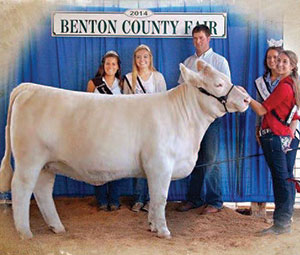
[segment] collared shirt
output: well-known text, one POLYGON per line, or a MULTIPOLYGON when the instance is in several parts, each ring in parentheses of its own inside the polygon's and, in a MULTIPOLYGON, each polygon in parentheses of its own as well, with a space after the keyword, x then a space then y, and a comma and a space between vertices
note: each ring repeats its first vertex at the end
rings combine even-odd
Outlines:
MULTIPOLYGON (((231 79, 231 76, 229 66, 227 60, 222 56, 216 53, 211 48, 208 50, 200 56, 196 56, 198 55, 196 53, 185 60, 183 64, 188 68, 196 72, 198 72, 196 64, 196 61, 199 59, 203 60, 214 67, 214 68, 223 73, 231 79)), ((183 83, 183 79, 181 75, 180 76, 178 82, 179 84, 183 83)))
MULTIPOLYGON (((279 83, 280 79, 280 76, 276 79, 273 81, 271 79, 271 75, 269 72, 265 78, 264 76, 264 80, 268 89, 270 92, 271 93, 273 92, 276 87, 279 83)), ((264 101, 263 99, 257 91, 256 94, 256 98, 258 102, 262 103, 264 101)))
POLYGON ((265 78, 265 80, 267 84, 266 84, 269 90, 269 91, 273 92, 273 91, 278 84, 279 84, 280 80, 280 76, 276 77, 278 78, 273 81, 271 79, 271 75, 269 72, 265 78))
MULTIPOLYGON (((293 135, 290 127, 284 125, 273 115, 271 111, 275 110, 277 114, 281 119, 285 120, 289 114, 292 108, 296 103, 293 89, 290 84, 294 83, 290 76, 288 76, 280 81, 272 93, 262 104, 266 108, 267 112, 264 116, 262 124, 262 129, 270 128, 275 135, 285 136, 289 135, 293 138, 293 135)), ((293 119, 299 119, 299 115, 295 114, 293 119)))

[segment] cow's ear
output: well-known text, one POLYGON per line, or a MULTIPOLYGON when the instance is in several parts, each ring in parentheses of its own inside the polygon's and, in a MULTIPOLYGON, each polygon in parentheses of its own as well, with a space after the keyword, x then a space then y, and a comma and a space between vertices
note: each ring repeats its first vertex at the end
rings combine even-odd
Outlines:
POLYGON ((180 69, 182 77, 185 83, 190 84, 196 87, 199 82, 200 77, 199 76, 197 73, 191 70, 186 67, 181 63, 180 65, 180 69))
POLYGON ((197 69, 199 72, 204 70, 207 65, 205 61, 201 60, 198 60, 197 63, 197 69))
POLYGON ((210 75, 212 72, 212 67, 204 61, 200 60, 198 60, 197 63, 197 68, 198 72, 200 72, 205 76, 210 76, 210 75))

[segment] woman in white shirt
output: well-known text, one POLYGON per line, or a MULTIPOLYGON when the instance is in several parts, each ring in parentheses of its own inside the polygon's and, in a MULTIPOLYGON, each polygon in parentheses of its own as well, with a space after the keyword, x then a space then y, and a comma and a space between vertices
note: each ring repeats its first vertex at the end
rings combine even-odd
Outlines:
POLYGON ((130 94, 153 93, 162 92, 166 91, 166 83, 164 78, 162 74, 155 69, 153 65, 153 58, 152 53, 150 49, 147 45, 142 44, 135 49, 134 54, 132 72, 125 75, 124 84, 124 94, 130 94))
MULTIPOLYGON (((153 65, 153 57, 152 53, 150 49, 147 45, 142 44, 137 47, 134 52, 132 72, 125 75, 124 80, 123 94, 132 94, 155 93, 162 92, 166 91, 166 83, 164 78, 162 74, 155 69, 153 65)), ((137 178, 135 181, 134 190, 135 200, 134 204, 130 210, 137 212, 141 210, 148 211, 149 204, 148 203, 149 199, 148 190, 147 179, 137 178)))
POLYGON ((89 80, 87 87, 87 92, 99 93, 104 94, 121 94, 122 88, 121 72, 120 59, 118 55, 115 51, 109 51, 102 57, 101 63, 95 76, 93 79, 89 80))
MULTIPOLYGON (((121 68, 120 63, 120 59, 118 55, 115 51, 108 51, 103 57, 97 73, 95 77, 88 82, 87 88, 87 92, 97 93, 104 94, 121 94, 122 92, 121 68)), ((100 186, 95 186, 95 194, 98 205, 99 210, 111 211, 118 210, 120 206, 119 199, 119 190, 118 192, 119 180, 115 181, 112 181, 100 186)), ((101 109, 98 110, 101 111, 101 109)))

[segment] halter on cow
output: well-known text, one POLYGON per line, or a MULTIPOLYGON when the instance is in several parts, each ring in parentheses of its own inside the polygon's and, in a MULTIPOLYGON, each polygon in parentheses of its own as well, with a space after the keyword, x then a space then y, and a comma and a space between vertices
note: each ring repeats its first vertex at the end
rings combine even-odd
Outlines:
POLYGON ((228 97, 230 93, 234 87, 234 85, 232 85, 230 89, 226 95, 224 96, 217 97, 213 95, 203 88, 201 86, 199 89, 201 92, 209 96, 211 96, 215 98, 222 104, 223 104, 224 107, 226 112, 228 112, 226 105, 228 97))

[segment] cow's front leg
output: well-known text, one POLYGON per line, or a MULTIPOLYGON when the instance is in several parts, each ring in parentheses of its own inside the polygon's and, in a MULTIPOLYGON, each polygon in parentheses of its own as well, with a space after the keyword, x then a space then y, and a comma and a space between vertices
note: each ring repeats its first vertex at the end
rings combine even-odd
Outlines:
POLYGON ((158 231, 157 232, 157 236, 165 238, 170 238, 171 236, 166 223, 165 213, 165 209, 171 177, 172 171, 170 166, 166 168, 166 164, 161 164, 163 165, 157 166, 154 170, 154 168, 146 172, 148 182, 150 198, 150 203, 149 210, 148 219, 150 226, 150 230, 154 232, 158 231))

